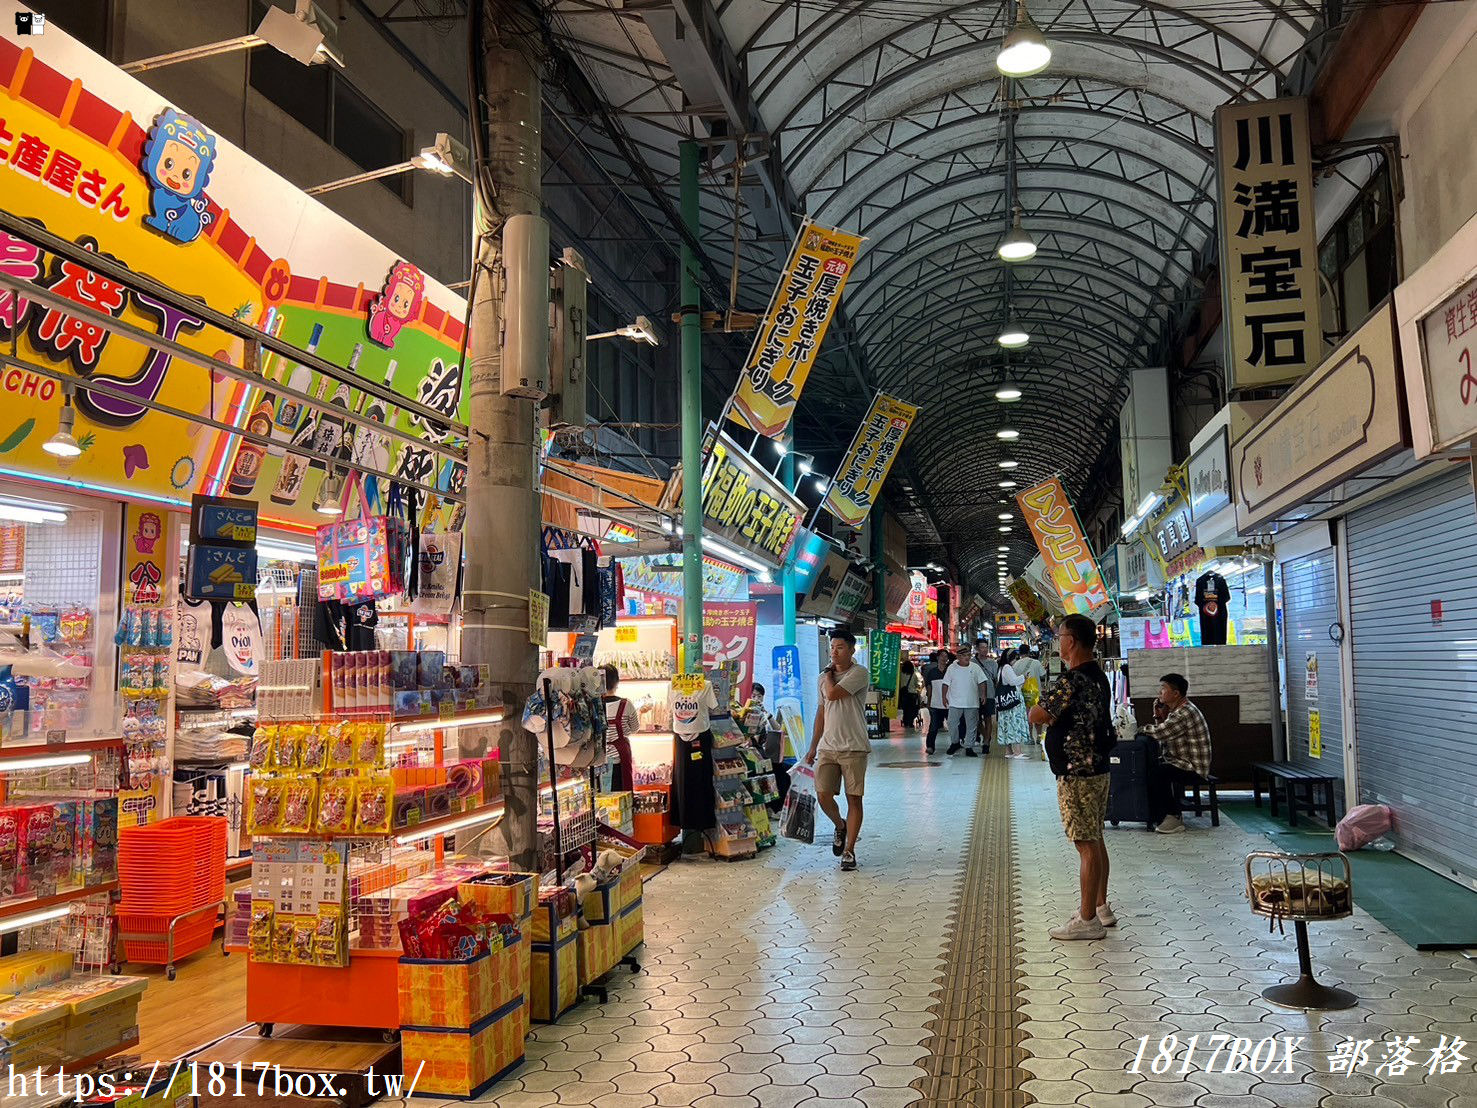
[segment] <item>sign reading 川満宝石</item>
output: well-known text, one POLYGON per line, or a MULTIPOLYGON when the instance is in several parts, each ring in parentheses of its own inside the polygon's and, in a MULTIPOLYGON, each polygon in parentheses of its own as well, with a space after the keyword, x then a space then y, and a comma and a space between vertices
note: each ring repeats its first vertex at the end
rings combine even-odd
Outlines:
POLYGON ((863 237, 822 227, 808 220, 800 227, 785 270, 760 325, 732 400, 730 416, 741 425, 769 437, 778 437, 788 424, 856 260, 863 237))
POLYGON ((1228 103, 1216 109, 1215 122, 1226 354, 1233 389, 1295 381, 1323 360, 1323 343, 1319 313, 1318 246, 1314 221, 1312 163, 1306 98, 1289 98, 1228 103))

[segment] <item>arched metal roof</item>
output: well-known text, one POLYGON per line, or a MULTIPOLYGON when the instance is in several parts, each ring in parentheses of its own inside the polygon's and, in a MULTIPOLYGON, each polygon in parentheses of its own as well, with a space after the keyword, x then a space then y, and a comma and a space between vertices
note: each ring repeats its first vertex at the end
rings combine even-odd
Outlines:
MULTIPOLYGON (((1214 232, 1212 116, 1221 103, 1279 94, 1311 37, 1321 34, 1320 6, 1308 0, 1029 0, 1030 12, 1053 49, 1051 64, 1037 77, 1003 81, 993 60, 1015 17, 1015 0, 678 0, 669 6, 601 0, 556 0, 561 28, 630 132, 633 147, 674 193, 676 140, 709 134, 762 134, 771 152, 761 170, 734 182, 732 162, 713 161, 703 197, 704 248, 713 285, 732 263, 735 219, 739 225, 740 299, 750 308, 766 303, 798 214, 869 238, 843 299, 844 322, 831 330, 801 405, 801 446, 837 449, 873 386, 923 405, 896 483, 905 517, 941 542, 975 591, 992 592, 1004 479, 1026 484, 1056 473, 1080 496, 1114 440, 1128 371, 1145 363, 1185 298, 1198 298, 1194 275, 1214 232), (994 254, 1016 205, 1039 248, 1032 261, 1007 268, 994 254), (1027 349, 1003 355, 994 340, 1010 311, 1034 336, 1027 349), (1006 381, 1024 389, 1022 402, 1001 405, 992 394, 1006 381), (994 433, 1008 425, 1022 436, 1005 444, 994 433)), ((1018 526, 1006 537, 1013 572, 1035 554, 1028 535, 1018 526)))
MULTIPOLYGON (((924 0, 721 0, 716 9, 794 187, 815 219, 869 236, 844 298, 854 334, 877 384, 924 406, 908 444, 916 481, 926 486, 940 536, 974 589, 992 592, 1002 498, 1001 479, 1028 484, 1057 472, 1079 494, 1106 443, 1115 439, 1127 371, 1143 364, 1194 275, 1196 260, 1214 233, 1212 114, 1231 99, 1275 95, 1314 25, 1318 10, 1303 0, 1033 0, 1029 10, 1054 50, 1049 69, 1034 77, 1006 82, 995 72, 994 57, 1014 18, 1015 0, 965 3, 924 0), (1039 247, 1034 259, 1006 270, 993 251, 1012 220, 1011 197, 1039 247), (1031 345, 1002 364, 995 338, 1009 311, 1032 332, 1031 345), (992 393, 1007 380, 1025 391, 1021 403, 999 404, 992 393), (1002 443, 994 433, 1005 426, 1021 432, 1020 440, 1002 443), (1007 472, 997 467, 1005 457, 1020 464, 1007 472)), ((1017 525, 1006 538, 1014 572, 1035 553, 1028 535, 1017 525)))

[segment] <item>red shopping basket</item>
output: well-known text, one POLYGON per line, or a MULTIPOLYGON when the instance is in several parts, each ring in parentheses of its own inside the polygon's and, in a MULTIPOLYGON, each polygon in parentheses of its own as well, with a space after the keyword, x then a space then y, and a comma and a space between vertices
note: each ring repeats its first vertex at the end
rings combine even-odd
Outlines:
POLYGON ((136 913, 120 911, 118 917, 118 931, 121 936, 137 935, 149 938, 123 939, 124 955, 128 962, 145 964, 164 965, 179 961, 208 947, 212 941, 219 913, 205 906, 195 915, 181 921, 175 926, 173 957, 171 962, 168 939, 170 925, 175 916, 136 913))
POLYGON ((170 917, 223 899, 225 885, 226 819, 213 817, 177 817, 149 826, 121 830, 118 864, 122 894, 122 911, 144 915, 169 913, 170 917))

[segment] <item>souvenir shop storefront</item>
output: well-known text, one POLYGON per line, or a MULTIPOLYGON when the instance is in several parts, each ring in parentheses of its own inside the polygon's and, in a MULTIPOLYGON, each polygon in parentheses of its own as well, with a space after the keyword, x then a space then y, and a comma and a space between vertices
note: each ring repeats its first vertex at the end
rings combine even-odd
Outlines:
MULTIPOLYGON (((23 51, 0 39, 0 138, 13 156, 0 193, 0 378, 7 421, 0 434, 0 966, 10 984, 0 1002, 0 1051, 14 1068, 106 1076, 136 1103, 173 1104, 184 1087, 135 1087, 109 1068, 123 1054, 163 1060, 278 1062, 284 1030, 314 1043, 324 1071, 423 1072, 420 1090, 447 1097, 477 1093, 520 1062, 530 1021, 556 1020, 644 941, 639 844, 620 817, 633 798, 586 772, 605 752, 589 740, 541 761, 539 873, 514 873, 489 836, 504 814, 496 729, 521 723, 480 666, 461 657, 459 601, 466 431, 463 300, 58 31, 23 51), (199 169, 185 218, 163 219, 171 157, 199 169), (344 1061, 326 1028, 359 1028, 354 1059, 344 1061)), ((530 605, 529 638, 542 642, 548 597, 530 605)))

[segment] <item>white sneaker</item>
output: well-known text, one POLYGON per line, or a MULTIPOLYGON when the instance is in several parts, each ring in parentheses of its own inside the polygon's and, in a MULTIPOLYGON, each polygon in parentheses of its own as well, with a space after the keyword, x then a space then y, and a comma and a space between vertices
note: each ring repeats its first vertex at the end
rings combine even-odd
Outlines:
POLYGON ((1087 940, 1103 939, 1106 935, 1106 927, 1096 919, 1086 920, 1075 914, 1069 921, 1049 932, 1051 938, 1062 941, 1087 940))
POLYGON ((1169 834, 1184 832, 1186 828, 1181 818, 1173 815, 1168 815, 1155 829, 1156 833, 1169 834))
POLYGON ((1110 905, 1106 904, 1098 905, 1096 916, 1098 922, 1105 928, 1117 927, 1118 920, 1110 905))

